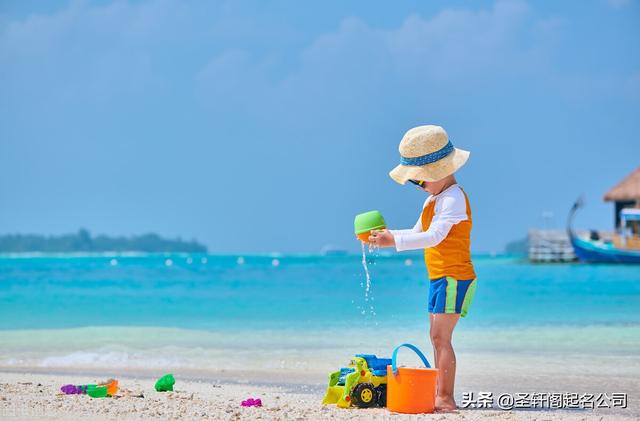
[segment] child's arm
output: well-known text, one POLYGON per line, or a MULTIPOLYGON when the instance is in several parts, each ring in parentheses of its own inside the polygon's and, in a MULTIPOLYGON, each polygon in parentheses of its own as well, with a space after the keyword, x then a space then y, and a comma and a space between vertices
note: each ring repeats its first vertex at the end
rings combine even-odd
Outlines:
MULTIPOLYGON (((422 226, 421 215, 417 221, 413 228, 409 229, 393 230, 386 229, 382 230, 372 233, 369 239, 370 244, 380 247, 396 247, 395 240, 396 236, 407 235, 422 232, 422 226)), ((426 199, 423 205, 423 209, 429 202, 429 198, 426 199)))
POLYGON ((420 217, 414 227, 410 229, 394 230, 387 230, 393 235, 403 235, 415 233, 418 233, 422 231, 422 224, 421 219, 420 217))
POLYGON ((440 198, 436 204, 436 210, 428 230, 423 232, 416 232, 412 230, 401 230, 404 231, 413 231, 411 232, 402 232, 395 234, 393 231, 395 245, 397 251, 413 250, 433 247, 439 244, 448 234, 451 228, 457 223, 467 219, 466 206, 466 202, 453 196, 445 196, 440 198))

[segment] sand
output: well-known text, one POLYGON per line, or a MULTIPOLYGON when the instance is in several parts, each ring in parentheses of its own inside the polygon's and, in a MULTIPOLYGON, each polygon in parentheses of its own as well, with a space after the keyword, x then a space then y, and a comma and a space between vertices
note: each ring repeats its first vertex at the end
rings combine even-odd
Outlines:
POLYGON ((421 415, 409 415, 395 414, 381 408, 363 409, 343 409, 321 405, 322 393, 319 386, 291 385, 262 385, 233 383, 229 381, 185 379, 178 376, 174 392, 159 393, 153 389, 154 379, 147 377, 119 377, 121 390, 114 398, 94 399, 84 395, 62 395, 59 390, 60 385, 67 383, 77 384, 94 383, 102 378, 88 375, 6 372, 0 372, 0 419, 141 419, 148 419, 283 420, 319 420, 323 419, 366 420, 487 420, 491 419, 508 420, 607 420, 640 419, 636 411, 615 409, 583 410, 516 410, 508 411, 480 409, 463 409, 456 413, 421 415), (250 397, 262 399, 263 407, 242 408, 239 402, 250 397))

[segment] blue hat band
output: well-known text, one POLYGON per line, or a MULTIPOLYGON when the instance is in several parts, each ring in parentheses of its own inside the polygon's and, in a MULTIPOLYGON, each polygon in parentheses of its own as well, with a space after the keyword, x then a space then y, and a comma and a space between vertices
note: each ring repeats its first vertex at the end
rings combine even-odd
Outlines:
POLYGON ((401 156, 401 165, 412 166, 421 166, 439 161, 449 155, 454 149, 453 144, 449 141, 444 147, 437 151, 424 155, 416 157, 405 157, 401 156))

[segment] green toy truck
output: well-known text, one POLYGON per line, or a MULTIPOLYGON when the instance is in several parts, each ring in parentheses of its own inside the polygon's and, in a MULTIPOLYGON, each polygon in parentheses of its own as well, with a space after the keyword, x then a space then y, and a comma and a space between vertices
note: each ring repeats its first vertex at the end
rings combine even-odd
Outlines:
POLYGON ((379 358, 371 354, 356 354, 348 366, 330 374, 328 388, 323 400, 322 404, 334 404, 342 408, 347 408, 353 405, 360 408, 367 408, 375 406, 386 407, 387 365, 391 365, 391 358, 379 358))

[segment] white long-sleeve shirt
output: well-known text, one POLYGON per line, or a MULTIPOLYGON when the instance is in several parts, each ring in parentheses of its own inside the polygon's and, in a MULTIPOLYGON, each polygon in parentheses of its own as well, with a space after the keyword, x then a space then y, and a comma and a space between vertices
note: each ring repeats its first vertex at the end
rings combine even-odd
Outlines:
POLYGON ((402 251, 429 248, 438 245, 441 241, 445 239, 451 229, 455 224, 468 219, 465 196, 462 190, 458 184, 454 184, 437 195, 431 195, 424 201, 423 210, 431 201, 435 200, 434 216, 427 231, 422 230, 421 214, 415 226, 411 229, 395 230, 389 230, 394 237, 397 251, 402 251))

